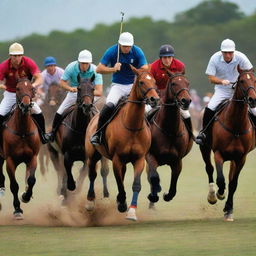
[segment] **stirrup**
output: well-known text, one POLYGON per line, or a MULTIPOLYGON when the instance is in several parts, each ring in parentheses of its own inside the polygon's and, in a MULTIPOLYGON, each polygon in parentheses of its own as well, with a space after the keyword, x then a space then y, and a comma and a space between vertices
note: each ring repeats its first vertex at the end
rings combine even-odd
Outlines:
POLYGON ((196 144, 203 146, 206 139, 206 137, 205 133, 201 132, 199 134, 195 139, 196 144))

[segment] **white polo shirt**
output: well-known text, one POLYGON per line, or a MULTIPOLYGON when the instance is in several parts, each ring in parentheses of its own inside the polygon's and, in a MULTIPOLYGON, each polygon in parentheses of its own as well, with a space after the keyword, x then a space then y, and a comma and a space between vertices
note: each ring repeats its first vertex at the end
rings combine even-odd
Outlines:
MULTIPOLYGON (((246 55, 238 51, 234 51, 234 56, 231 62, 227 63, 224 59, 221 51, 219 51, 212 55, 210 59, 205 73, 208 75, 214 76, 220 79, 223 79, 228 80, 231 82, 236 82, 240 73, 237 70, 237 66, 239 65, 241 70, 248 70, 253 68, 252 64, 246 56, 246 55)), ((226 86, 224 86, 220 84, 216 84, 214 88, 231 88, 232 86, 231 84, 226 86)))

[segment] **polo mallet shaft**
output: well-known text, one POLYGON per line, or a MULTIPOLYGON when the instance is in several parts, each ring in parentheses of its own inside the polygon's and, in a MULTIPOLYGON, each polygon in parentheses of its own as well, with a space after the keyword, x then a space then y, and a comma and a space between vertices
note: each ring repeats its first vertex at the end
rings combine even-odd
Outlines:
MULTIPOLYGON (((123 20, 124 14, 125 13, 121 12, 121 19, 120 30, 119 37, 122 32, 123 26, 123 20)), ((119 42, 118 44, 118 49, 117 58, 117 62, 119 62, 120 48, 119 42)))

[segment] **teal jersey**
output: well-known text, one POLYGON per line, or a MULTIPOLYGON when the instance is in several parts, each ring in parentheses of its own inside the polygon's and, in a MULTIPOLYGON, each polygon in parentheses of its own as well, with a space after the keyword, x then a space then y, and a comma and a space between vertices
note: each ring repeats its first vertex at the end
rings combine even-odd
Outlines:
POLYGON ((103 84, 102 74, 96 73, 96 67, 94 64, 90 64, 90 65, 87 71, 83 72, 80 70, 78 61, 73 61, 75 62, 72 62, 66 67, 61 79, 65 81, 69 81, 71 87, 77 87, 79 84, 77 79, 79 74, 82 79, 88 79, 92 78, 93 75, 95 75, 95 80, 94 78, 93 84, 96 85, 103 84))

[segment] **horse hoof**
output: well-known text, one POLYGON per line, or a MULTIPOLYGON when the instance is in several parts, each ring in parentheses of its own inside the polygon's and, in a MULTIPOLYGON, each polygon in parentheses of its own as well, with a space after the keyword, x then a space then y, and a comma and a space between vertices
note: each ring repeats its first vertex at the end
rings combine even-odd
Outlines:
POLYGON ((163 196, 164 201, 168 202, 172 200, 172 198, 169 194, 165 194, 165 192, 163 196))
POLYGON ((118 211, 121 212, 126 212, 127 210, 127 203, 126 202, 122 203, 118 202, 118 211))
POLYGON ((88 200, 85 207, 87 211, 93 211, 95 207, 95 201, 93 200, 94 201, 90 201, 88 200))
POLYGON ((21 195, 20 199, 23 203, 27 203, 31 200, 30 199, 26 199, 26 192, 25 192, 21 195))
POLYGON ((156 210, 155 204, 152 202, 150 202, 148 208, 148 209, 152 210, 156 210))
POLYGON ((76 189, 76 185, 75 182, 70 182, 72 183, 68 183, 67 186, 68 190, 73 191, 76 189))
POLYGON ((23 220, 24 218, 23 217, 23 213, 21 212, 14 212, 13 215, 15 220, 23 220))
POLYGON ((233 214, 231 213, 226 212, 224 215, 224 221, 229 222, 233 222, 234 221, 233 214))
POLYGON ((217 203, 217 200, 215 192, 209 192, 208 195, 207 199, 209 203, 213 205, 217 203))
POLYGON ((128 220, 137 221, 136 210, 136 208, 130 207, 127 213, 126 218, 128 220))
POLYGON ((224 200, 225 198, 225 192, 222 194, 224 195, 222 195, 217 192, 216 195, 219 200, 224 200))
POLYGON ((157 196, 153 196, 152 194, 149 194, 148 197, 149 201, 153 203, 155 203, 159 201, 159 196, 155 195, 157 196))
POLYGON ((109 198, 109 192, 107 191, 108 192, 104 192, 103 195, 104 198, 109 198))
POLYGON ((0 190, 0 198, 3 197, 4 197, 5 193, 5 187, 1 187, 0 190))

